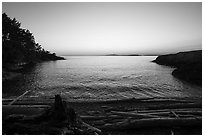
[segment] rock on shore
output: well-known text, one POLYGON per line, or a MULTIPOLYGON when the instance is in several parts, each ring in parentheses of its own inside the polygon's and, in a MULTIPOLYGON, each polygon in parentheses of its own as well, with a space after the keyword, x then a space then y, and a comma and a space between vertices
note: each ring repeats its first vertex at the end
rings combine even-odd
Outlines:
POLYGON ((195 50, 197 51, 180 52, 176 54, 171 54, 158 56, 153 62, 158 63, 156 64, 171 66, 176 68, 172 73, 172 75, 176 77, 194 84, 201 85, 202 83, 202 50, 195 50))

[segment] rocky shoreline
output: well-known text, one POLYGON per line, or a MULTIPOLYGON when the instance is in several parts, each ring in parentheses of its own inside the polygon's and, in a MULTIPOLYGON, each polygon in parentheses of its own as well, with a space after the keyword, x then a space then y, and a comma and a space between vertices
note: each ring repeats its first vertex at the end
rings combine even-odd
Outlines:
POLYGON ((172 72, 172 75, 182 80, 184 80, 190 83, 202 86, 202 50, 196 50, 198 51, 180 52, 176 54, 171 54, 158 56, 153 62, 154 62, 160 65, 163 65, 175 67, 177 68, 172 72))

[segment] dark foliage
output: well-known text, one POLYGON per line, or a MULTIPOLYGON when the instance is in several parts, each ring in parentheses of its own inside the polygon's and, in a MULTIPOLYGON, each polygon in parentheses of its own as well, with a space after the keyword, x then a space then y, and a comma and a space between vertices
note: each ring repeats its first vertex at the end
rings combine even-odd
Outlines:
POLYGON ((45 51, 40 44, 36 43, 33 35, 30 31, 25 29, 21 28, 21 23, 16 20, 15 18, 13 19, 9 18, 6 14, 7 13, 3 13, 2 16, 2 61, 3 67, 7 67, 9 63, 10 64, 15 64, 30 63, 47 60, 53 60, 64 59, 56 56, 54 52, 52 55, 49 51, 45 51))

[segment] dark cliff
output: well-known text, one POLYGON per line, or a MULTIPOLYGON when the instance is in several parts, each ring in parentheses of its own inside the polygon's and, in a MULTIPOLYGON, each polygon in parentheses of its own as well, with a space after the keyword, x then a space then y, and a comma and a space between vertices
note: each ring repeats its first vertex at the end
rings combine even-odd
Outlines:
POLYGON ((161 65, 165 65, 175 67, 177 68, 172 72, 172 75, 176 77, 189 82, 193 84, 202 85, 202 50, 195 50, 197 51, 180 52, 176 54, 162 55, 157 57, 156 60, 152 61, 154 62, 161 65))

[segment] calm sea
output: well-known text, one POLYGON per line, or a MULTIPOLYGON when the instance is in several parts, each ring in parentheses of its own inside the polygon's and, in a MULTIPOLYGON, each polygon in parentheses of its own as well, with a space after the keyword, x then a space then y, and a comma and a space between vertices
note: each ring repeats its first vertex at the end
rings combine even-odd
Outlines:
POLYGON ((171 75, 171 72, 175 69, 170 67, 160 65, 150 62, 156 58, 155 56, 86 56, 88 57, 80 56, 65 56, 66 60, 51 61, 40 63, 30 70, 26 72, 14 82, 8 84, 3 86, 3 98, 6 98, 19 95, 28 90, 31 92, 27 96, 45 97, 44 96, 50 97, 56 94, 60 94, 64 97, 71 99, 82 100, 102 100, 115 99, 138 98, 161 97, 169 98, 174 97, 201 97, 202 93, 202 88, 179 80, 171 75))

